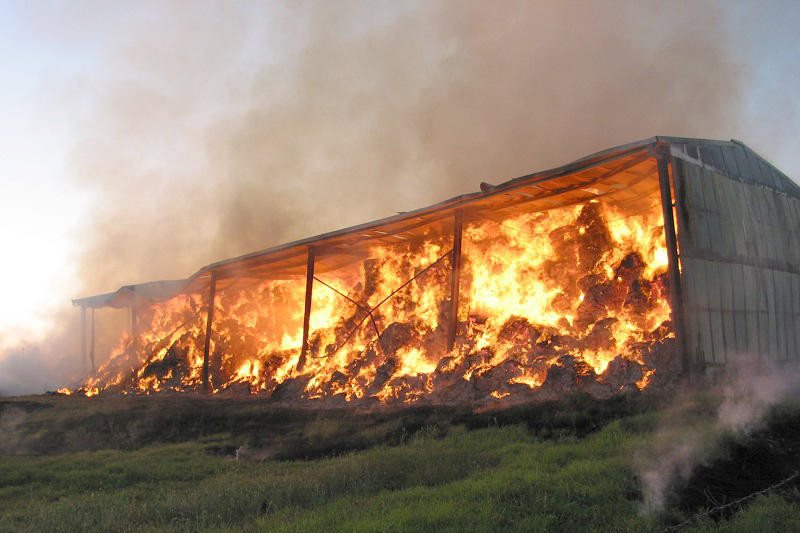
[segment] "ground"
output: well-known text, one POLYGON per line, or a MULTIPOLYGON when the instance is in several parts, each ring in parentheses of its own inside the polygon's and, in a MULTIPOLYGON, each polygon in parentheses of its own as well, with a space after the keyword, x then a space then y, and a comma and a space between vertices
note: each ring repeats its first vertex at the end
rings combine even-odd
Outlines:
MULTIPOLYGON (((0 532, 140 531, 661 531, 718 504, 771 485, 796 466, 800 405, 791 402, 773 409, 764 425, 744 437, 724 436, 702 466, 674 490, 664 507, 654 508, 645 501, 641 468, 662 445, 654 443, 664 419, 664 398, 641 394, 601 401, 582 396, 491 412, 473 413, 465 409, 423 408, 385 413, 291 410, 257 400, 188 397, 93 399, 50 396, 0 399, 0 532), (747 464, 748 480, 738 483, 743 462, 747 464)), ((679 529, 690 532, 800 531, 800 497, 793 481, 739 505, 679 529)), ((697 403, 691 417, 696 423, 714 415, 713 399, 697 403)))

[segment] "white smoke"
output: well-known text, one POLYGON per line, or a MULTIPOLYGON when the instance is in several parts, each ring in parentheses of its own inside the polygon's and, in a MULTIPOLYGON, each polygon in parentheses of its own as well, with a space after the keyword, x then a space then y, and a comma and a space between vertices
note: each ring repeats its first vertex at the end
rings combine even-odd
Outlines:
POLYGON ((750 355, 742 355, 730 359, 726 364, 725 371, 718 383, 708 390, 688 389, 679 392, 679 402, 663 412, 660 425, 652 439, 648 441, 646 451, 642 450, 636 458, 638 476, 641 481, 646 513, 663 509, 672 492, 687 482, 696 467, 709 461, 725 436, 742 437, 760 428, 770 408, 789 398, 800 384, 800 368, 780 365, 771 360, 750 355))

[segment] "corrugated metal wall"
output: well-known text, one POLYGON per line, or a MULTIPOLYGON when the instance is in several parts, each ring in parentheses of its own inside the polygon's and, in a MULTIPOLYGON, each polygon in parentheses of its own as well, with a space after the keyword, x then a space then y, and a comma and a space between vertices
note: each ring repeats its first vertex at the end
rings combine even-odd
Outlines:
POLYGON ((800 359, 800 205, 800 188, 745 146, 735 143, 698 142, 671 145, 686 333, 686 344, 691 363, 698 367, 723 363, 734 354, 747 352, 781 361, 800 359))

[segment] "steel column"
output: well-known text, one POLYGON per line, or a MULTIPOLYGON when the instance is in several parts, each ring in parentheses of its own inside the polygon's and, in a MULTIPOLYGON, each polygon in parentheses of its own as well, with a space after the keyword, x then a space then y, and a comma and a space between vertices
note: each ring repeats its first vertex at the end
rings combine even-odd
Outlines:
POLYGON ((138 334, 137 325, 137 318, 136 309, 134 304, 132 304, 129 309, 130 309, 130 320, 131 324, 130 326, 132 342, 132 347, 135 355, 137 351, 138 334))
POLYGON ((91 366, 91 371, 93 375, 95 371, 95 309, 93 306, 91 313, 91 317, 90 326, 91 330, 90 337, 90 344, 89 355, 91 366))
POLYGON ((684 318, 678 250, 673 213, 673 207, 669 155, 659 152, 657 159, 666 244, 668 256, 668 265, 670 288, 671 315, 673 328, 676 336, 677 346, 680 353, 682 367, 684 372, 689 372, 691 368, 685 342, 684 318))
POLYGON ((458 322, 458 315, 459 293, 461 265, 462 261, 461 257, 462 239, 463 211, 459 209, 455 211, 454 222, 452 262, 451 291, 448 334, 447 345, 448 350, 452 350, 454 346, 458 322))
POLYGON ((212 331, 217 276, 213 271, 210 280, 206 329, 202 373, 202 384, 204 392, 210 392, 209 373, 209 361, 210 343, 212 331))
POLYGON ((87 350, 87 334, 86 311, 86 307, 82 305, 81 308, 81 365, 83 374, 86 374, 87 350))
POLYGON ((315 249, 312 245, 308 247, 306 281, 303 326, 303 330, 301 352, 296 368, 297 372, 302 371, 305 364, 309 348, 308 342, 311 310, 313 289, 315 258, 315 249))

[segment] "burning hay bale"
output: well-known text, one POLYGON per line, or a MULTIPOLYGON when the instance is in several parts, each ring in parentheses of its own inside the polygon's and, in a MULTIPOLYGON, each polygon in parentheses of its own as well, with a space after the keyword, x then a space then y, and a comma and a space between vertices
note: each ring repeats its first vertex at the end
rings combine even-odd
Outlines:
POLYGON ((620 391, 627 387, 634 386, 645 377, 642 365, 636 361, 621 357, 617 357, 608 364, 608 366, 601 376, 602 381, 610 386, 612 391, 620 391))
POLYGON ((581 359, 570 355, 563 355, 553 364, 548 367, 547 376, 541 387, 540 392, 542 398, 553 399, 580 392, 586 392, 601 398, 610 396, 610 389, 598 381, 598 377, 592 367, 581 359))
POLYGON ((385 356, 390 357, 395 355, 400 348, 408 347, 409 348, 418 348, 420 343, 418 332, 411 324, 394 322, 387 327, 380 335, 379 344, 385 356))

